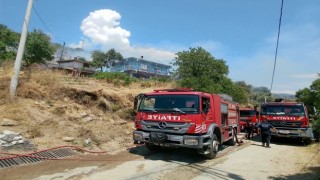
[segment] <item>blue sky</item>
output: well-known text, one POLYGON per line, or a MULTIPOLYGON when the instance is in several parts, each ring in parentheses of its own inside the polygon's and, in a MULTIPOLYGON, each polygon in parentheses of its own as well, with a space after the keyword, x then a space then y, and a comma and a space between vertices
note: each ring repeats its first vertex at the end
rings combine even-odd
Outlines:
MULTIPOLYGON (((165 0, 158 1, 144 0, 53 0, 34 0, 33 6, 45 23, 45 26, 33 10, 31 16, 29 30, 40 29, 51 35, 54 42, 61 43, 65 42, 68 47, 82 47, 89 52, 95 49, 107 50, 113 48, 120 52, 126 57, 137 57, 144 56, 144 59, 168 64, 174 59, 175 53, 193 47, 201 46, 211 53, 215 58, 224 59, 229 67, 229 77, 234 81, 244 81, 255 86, 264 86, 270 88, 272 75, 277 34, 280 12, 281 0, 165 0)), ((317 77, 317 72, 320 72, 320 0, 284 0, 282 23, 275 76, 272 93, 289 93, 293 94, 298 90, 309 86, 317 77)), ((0 23, 6 25, 14 31, 21 32, 22 24, 24 18, 28 0, 0 0, 0 23)))

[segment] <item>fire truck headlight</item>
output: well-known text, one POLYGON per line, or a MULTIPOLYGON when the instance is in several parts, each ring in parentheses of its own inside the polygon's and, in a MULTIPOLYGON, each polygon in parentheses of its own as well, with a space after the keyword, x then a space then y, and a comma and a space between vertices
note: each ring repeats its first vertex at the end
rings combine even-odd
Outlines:
POLYGON ((184 144, 187 145, 198 145, 198 140, 196 139, 186 139, 185 141, 184 139, 184 144))
POLYGON ((133 134, 134 138, 134 140, 138 141, 142 141, 143 139, 141 135, 137 134, 133 134))

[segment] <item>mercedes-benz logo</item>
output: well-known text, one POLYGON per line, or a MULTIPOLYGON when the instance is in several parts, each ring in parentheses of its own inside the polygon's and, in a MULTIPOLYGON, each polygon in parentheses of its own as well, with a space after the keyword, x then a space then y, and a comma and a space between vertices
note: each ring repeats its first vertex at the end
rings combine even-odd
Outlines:
POLYGON ((159 122, 159 128, 162 129, 166 128, 167 124, 164 122, 159 122))
POLYGON ((281 124, 284 125, 287 123, 285 121, 281 121, 281 124))

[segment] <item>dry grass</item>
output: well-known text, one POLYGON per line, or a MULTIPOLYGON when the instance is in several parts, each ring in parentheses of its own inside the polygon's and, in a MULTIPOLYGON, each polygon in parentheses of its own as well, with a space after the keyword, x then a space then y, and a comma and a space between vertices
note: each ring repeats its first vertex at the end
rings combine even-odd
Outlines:
POLYGON ((13 69, 13 63, 7 62, 2 62, 4 63, 0 64, 0 106, 6 103, 9 103, 10 100, 9 95, 9 88, 12 75, 13 69))
MULTIPOLYGON (((151 82, 137 82, 127 86, 116 87, 111 83, 105 81, 88 78, 81 78, 69 76, 58 72, 53 72, 50 70, 34 70, 29 78, 21 76, 18 88, 17 97, 15 101, 10 101, 8 97, 8 92, 12 69, 12 65, 0 66, 0 121, 4 118, 8 118, 19 122, 19 126, 10 127, 11 131, 18 132, 27 137, 40 149, 62 145, 71 144, 62 141, 63 137, 67 136, 76 138, 72 145, 88 146, 85 141, 89 139, 91 140, 90 146, 97 147, 115 149, 120 147, 123 148, 132 144, 132 139, 131 135, 134 125, 132 120, 136 112, 132 111, 134 97, 138 94, 153 91, 153 89, 170 88, 175 88, 176 84, 150 81, 151 82)), ((0 132, 8 128, 0 126, 0 132)))
POLYGON ((21 78, 17 93, 19 97, 22 97, 32 99, 38 99, 36 100, 47 98, 52 98, 52 95, 56 92, 54 91, 62 87, 61 83, 60 82, 60 73, 56 72, 53 72, 49 70, 38 70, 34 72, 32 72, 30 79, 28 78, 21 78))

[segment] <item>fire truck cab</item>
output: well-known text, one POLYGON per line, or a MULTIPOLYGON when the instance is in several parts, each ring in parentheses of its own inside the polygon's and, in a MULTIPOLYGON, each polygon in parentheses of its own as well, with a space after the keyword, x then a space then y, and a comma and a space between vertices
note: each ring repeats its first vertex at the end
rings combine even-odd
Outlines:
POLYGON ((312 128, 309 120, 306 108, 303 103, 293 102, 271 102, 269 103, 265 103, 261 105, 261 122, 265 122, 270 124, 276 128, 278 132, 272 132, 272 136, 282 137, 295 138, 300 138, 308 143, 312 142, 314 139, 312 128))
POLYGON ((258 111, 253 108, 240 108, 240 123, 241 131, 245 130, 244 129, 245 124, 248 122, 254 125, 255 126, 258 122, 259 124, 259 111, 258 111))
POLYGON ((137 143, 144 143, 149 150, 157 150, 162 146, 190 148, 197 149, 198 153, 202 154, 206 157, 211 159, 216 156, 220 144, 227 142, 232 145, 236 144, 236 136, 239 129, 239 108, 238 103, 232 101, 231 97, 224 95, 220 95, 193 91, 189 89, 164 89, 160 90, 155 90, 152 92, 144 94, 140 94, 135 98, 134 107, 137 111, 135 123, 136 130, 133 131, 133 140, 137 143))

